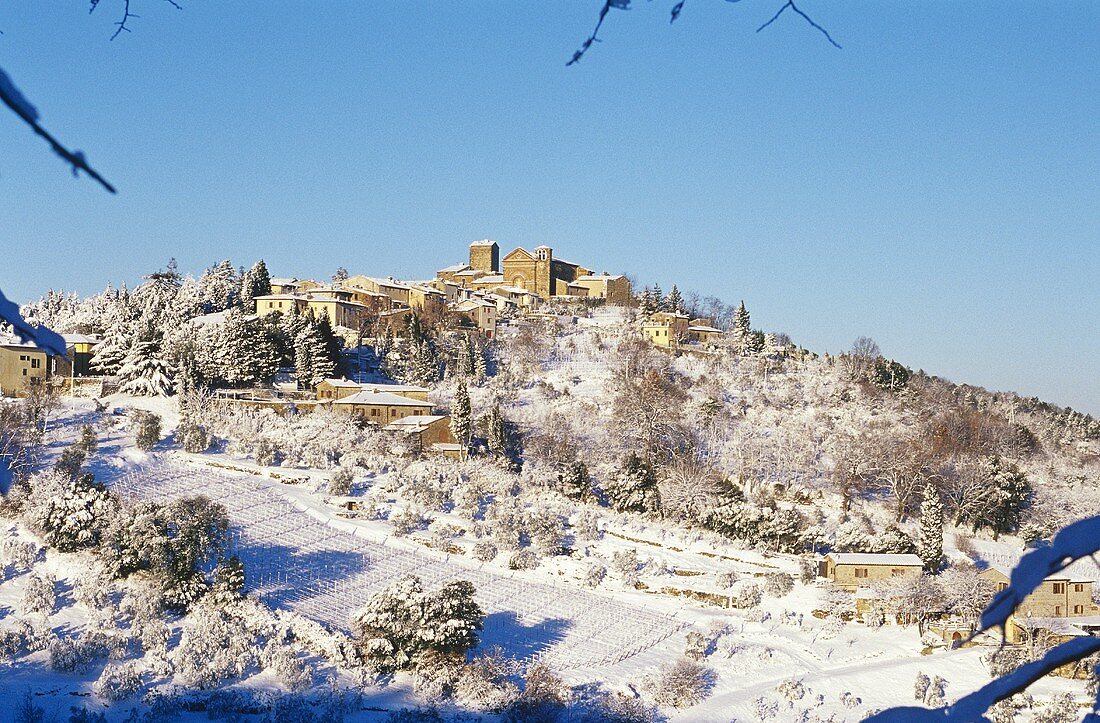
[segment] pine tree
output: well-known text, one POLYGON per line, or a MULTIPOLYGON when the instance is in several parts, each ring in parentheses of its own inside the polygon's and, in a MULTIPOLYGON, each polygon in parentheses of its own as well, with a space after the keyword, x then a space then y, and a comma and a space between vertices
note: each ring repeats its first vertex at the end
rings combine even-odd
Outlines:
POLYGON ((94 356, 91 362, 92 368, 100 374, 110 376, 117 374, 124 361, 133 343, 133 334, 129 323, 117 317, 109 323, 103 341, 96 347, 94 356))
POLYGON ((643 314, 647 316, 653 314, 657 309, 657 305, 653 295, 652 289, 647 285, 643 290, 640 299, 640 309, 643 314))
POLYGON ((924 492, 924 497, 920 510, 920 521, 918 533, 918 552, 926 571, 933 573, 937 571, 942 563, 943 549, 944 522, 943 507, 939 492, 930 481, 926 486, 924 492))
POLYGON ((199 280, 199 287, 200 297, 204 307, 204 313, 214 313, 228 309, 238 303, 241 286, 236 270, 230 260, 225 260, 207 269, 199 280))
POLYGON ((174 371, 165 359, 161 358, 159 342, 149 339, 141 339, 134 343, 117 373, 122 382, 120 391, 138 396, 169 396, 172 392, 174 371))
POLYGON ((618 511, 627 511, 642 512, 653 511, 659 508, 659 496, 656 475, 651 466, 635 454, 630 454, 624 460, 621 467, 607 483, 604 490, 612 507, 618 511))
POLYGON ((651 293, 652 293, 653 303, 656 311, 667 311, 667 309, 663 292, 659 284, 654 284, 651 293))
POLYGON ((747 310, 742 300, 735 311, 732 329, 735 349, 741 354, 746 354, 751 350, 753 337, 749 312, 747 310))
POLYGON ((338 283, 344 281, 346 281, 349 277, 348 271, 343 266, 337 268, 331 278, 334 283, 338 283))
POLYGON ((665 302, 668 311, 675 313, 682 313, 684 308, 684 301, 682 296, 676 285, 674 284, 665 302))
POLYGON ((451 412, 450 429, 458 444, 464 447, 469 445, 472 430, 471 421, 471 406, 468 392, 464 382, 460 381, 455 394, 451 412))
POLYGON ((992 456, 983 461, 986 473, 994 489, 993 498, 984 515, 984 521, 993 530, 995 540, 999 534, 1012 532, 1019 528, 1020 513, 1031 495, 1032 489, 1024 473, 1014 463, 1005 461, 997 456, 992 456))
POLYGON ((254 307, 254 299, 258 296, 263 296, 271 293, 270 275, 264 261, 260 259, 249 270, 242 275, 241 279, 240 302, 241 306, 245 311, 250 313, 254 307))
POLYGON ((561 478, 562 493, 570 499, 579 501, 588 499, 592 497, 591 479, 587 468, 583 461, 577 460, 570 464, 563 472, 561 478))
POLYGON ((323 340, 314 325, 309 324, 299 333, 295 345, 295 368, 298 381, 300 385, 315 386, 326 378, 331 378, 335 372, 335 366, 328 357, 328 353, 323 340))

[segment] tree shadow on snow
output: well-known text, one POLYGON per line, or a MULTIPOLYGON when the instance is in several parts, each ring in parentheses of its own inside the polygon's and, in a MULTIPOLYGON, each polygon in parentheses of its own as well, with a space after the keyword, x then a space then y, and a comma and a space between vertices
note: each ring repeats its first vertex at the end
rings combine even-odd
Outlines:
POLYGON ((554 618, 545 620, 528 625, 519 619, 514 611, 501 611, 487 615, 484 622, 484 628, 481 634, 481 648, 499 646, 509 655, 519 659, 529 658, 544 652, 564 639, 566 633, 573 624, 569 619, 554 618))

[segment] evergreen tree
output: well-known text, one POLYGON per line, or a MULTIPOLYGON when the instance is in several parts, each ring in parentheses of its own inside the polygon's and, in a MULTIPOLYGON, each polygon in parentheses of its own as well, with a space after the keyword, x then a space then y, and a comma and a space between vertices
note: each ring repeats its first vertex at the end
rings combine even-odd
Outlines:
POLYGON ((206 270, 198 282, 200 299, 203 306, 203 313, 213 313, 225 310, 238 304, 240 295, 241 281, 238 277, 237 272, 230 260, 225 260, 206 270))
POLYGON ((985 513, 984 520, 994 533, 994 540, 1000 533, 1009 533, 1018 530, 1021 512, 1031 495, 1032 489, 1025 475, 1014 463, 1005 461, 998 456, 992 456, 984 461, 983 465, 994 490, 993 498, 985 513))
POLYGON ((583 461, 577 460, 567 466, 561 476, 561 483, 562 493, 571 500, 580 501, 586 500, 592 497, 591 479, 587 468, 583 461))
POLYGON ((117 374, 124 361, 133 343, 133 334, 130 324, 122 319, 117 317, 108 324, 104 338, 96 348, 91 363, 92 368, 99 374, 110 376, 117 374))
POLYGON ((473 377, 479 383, 483 382, 486 378, 488 373, 486 356, 487 352, 485 347, 482 343, 480 337, 474 336, 471 343, 472 347, 473 361, 473 377))
POLYGON ((604 490, 611 506, 618 511, 644 512, 657 510, 659 506, 659 495, 656 474, 650 465, 637 455, 632 453, 625 458, 620 468, 607 483, 604 490))
POLYGON ((670 312, 677 313, 683 313, 684 307, 684 301, 682 296, 676 285, 674 284, 665 302, 665 305, 670 312))
POLYGON ((743 354, 751 353, 753 345, 753 334, 751 328, 751 323, 750 316, 742 300, 734 313, 734 318, 732 327, 732 331, 734 342, 734 346, 738 353, 743 354))
POLYGON ((652 289, 647 285, 643 290, 640 299, 640 309, 643 314, 647 316, 653 313, 657 310, 657 304, 654 298, 652 289))
POLYGON ((337 268, 331 278, 334 283, 338 283, 344 281, 346 281, 349 277, 348 271, 343 266, 337 268))
POLYGON ((258 296, 263 296, 271 293, 270 275, 264 261, 261 259, 254 264, 241 278, 240 303, 242 308, 247 312, 251 313, 254 308, 254 299, 258 296))
POLYGON ((464 382, 460 381, 455 394, 451 412, 450 429, 458 444, 465 446, 469 445, 472 430, 471 419, 471 406, 468 392, 464 382))
POLYGON ((490 451, 496 457, 508 457, 508 439, 505 421, 499 403, 495 403, 488 413, 485 424, 487 444, 490 451))
POLYGON ((667 311, 666 301, 662 290, 659 284, 654 284, 651 292, 654 306, 655 306, 655 311, 667 311))
POLYGON ((918 553, 922 560, 926 571, 933 573, 938 570, 942 562, 943 552, 944 518, 943 507, 939 492, 930 481, 926 486, 924 492, 924 497, 920 510, 920 518, 918 534, 918 553))
POLYGON ((310 386, 315 386, 326 378, 331 378, 335 372, 335 365, 330 361, 324 341, 314 325, 309 324, 299 333, 295 345, 295 367, 298 383, 310 386))
POLYGON ((122 382, 120 391, 138 396, 169 396, 172 392, 174 371, 166 360, 161 355, 160 343, 152 339, 144 338, 134 343, 117 373, 122 382))

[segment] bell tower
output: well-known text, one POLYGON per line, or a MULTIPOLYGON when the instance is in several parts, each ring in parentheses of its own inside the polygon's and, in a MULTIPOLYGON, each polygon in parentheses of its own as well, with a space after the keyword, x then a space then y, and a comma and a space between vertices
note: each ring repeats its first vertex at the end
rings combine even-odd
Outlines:
POLYGON ((472 268, 488 274, 498 274, 500 269, 498 244, 494 241, 486 239, 470 243, 469 264, 472 268))

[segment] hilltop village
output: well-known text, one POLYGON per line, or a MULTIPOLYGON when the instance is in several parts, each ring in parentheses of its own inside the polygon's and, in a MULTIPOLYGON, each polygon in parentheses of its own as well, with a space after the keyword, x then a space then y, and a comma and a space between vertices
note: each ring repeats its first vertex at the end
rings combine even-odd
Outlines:
MULTIPOLYGON (((982 624, 982 610, 1013 583, 1012 569, 1024 553, 1050 545, 1060 527, 1099 510, 1100 421, 1041 401, 950 382, 889 358, 865 336, 840 355, 814 354, 780 332, 755 328, 745 304, 646 285, 557 258, 549 245, 510 251, 484 239, 470 244, 467 259, 419 280, 336 272, 328 281, 271 276, 263 260, 243 269, 222 261, 195 278, 169 265, 133 288, 112 286, 87 298, 55 291, 22 308, 25 318, 63 334, 65 358, 9 337, 0 338, 0 450, 16 477, 0 508, 4 526, 0 671, 26 715, 79 698, 81 720, 162 720, 155 715, 273 721, 462 721, 860 720, 907 697, 923 708, 941 707, 1066 643, 1100 635, 1096 565, 1087 559, 1040 579, 998 628, 982 624)), ((1056 667, 1033 691, 998 702, 993 720, 1071 721, 1085 709, 1095 658, 1056 667)))

